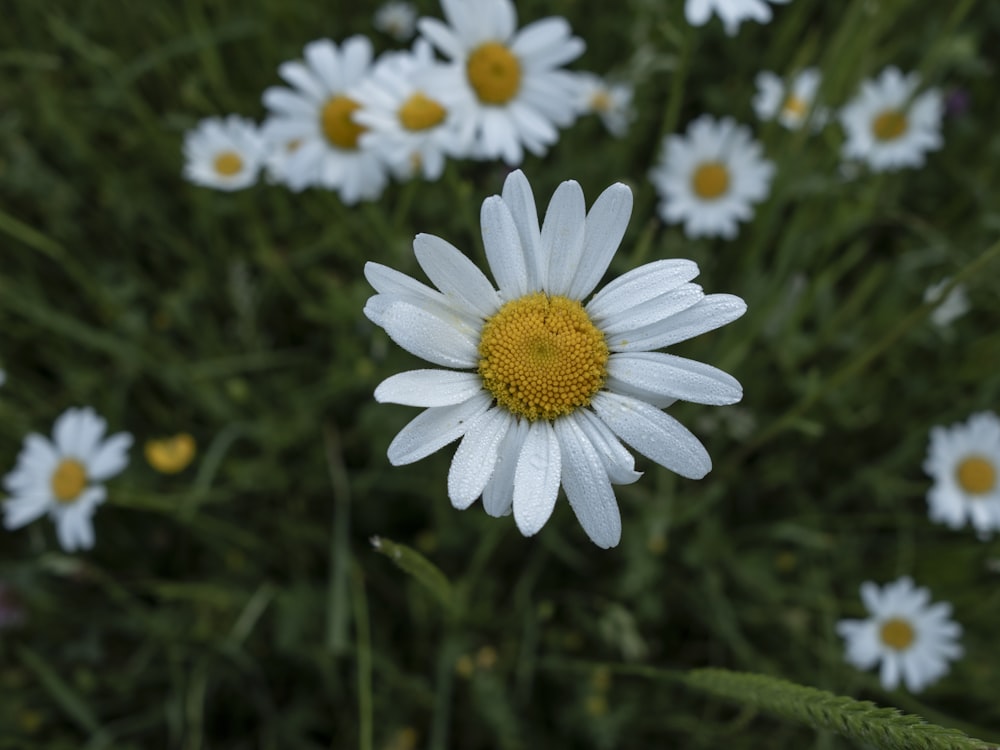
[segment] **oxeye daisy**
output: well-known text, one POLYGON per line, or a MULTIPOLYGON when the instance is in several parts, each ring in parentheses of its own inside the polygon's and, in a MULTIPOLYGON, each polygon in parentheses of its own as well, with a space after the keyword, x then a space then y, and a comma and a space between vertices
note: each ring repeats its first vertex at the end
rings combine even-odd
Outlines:
POLYGON ((185 159, 184 174, 191 183, 226 191, 234 191, 248 187, 256 183, 261 166, 266 156, 265 142, 258 132, 257 125, 251 120, 234 115, 224 118, 209 118, 201 121, 197 127, 185 134, 183 150, 185 159))
POLYGON ((361 136, 361 146, 380 154, 399 178, 406 179, 418 174, 429 180, 437 180, 443 172, 446 157, 459 158, 467 155, 472 141, 472 121, 457 108, 449 107, 426 81, 429 74, 441 65, 434 60, 432 47, 422 38, 415 43, 413 53, 402 52, 385 55, 376 65, 372 75, 356 91, 362 107, 355 115, 355 119, 369 130, 361 136))
POLYGON ((730 118, 718 120, 704 114, 690 124, 686 136, 670 135, 664 139, 662 154, 649 175, 660 197, 659 212, 665 222, 682 223, 687 237, 718 236, 731 239, 738 234, 738 221, 749 220, 753 215, 751 204, 767 198, 774 169, 773 164, 764 158, 762 146, 752 138, 751 131, 730 118))
POLYGON ((971 307, 964 284, 956 284, 947 295, 942 298, 943 292, 951 283, 950 277, 946 277, 926 288, 923 297, 924 303, 934 303, 936 306, 929 316, 932 324, 939 328, 947 328, 958 318, 966 314, 971 307))
POLYGON ((685 15, 689 23, 696 26, 701 26, 705 24, 713 13, 717 14, 723 22, 726 33, 731 36, 736 34, 742 21, 750 19, 765 24, 771 20, 772 12, 768 2, 783 4, 791 0, 685 0, 685 15))
POLYGON ((104 439, 107 424, 91 407, 69 409, 58 418, 54 426, 52 442, 37 434, 28 434, 14 470, 4 477, 4 487, 11 496, 3 504, 4 524, 7 529, 17 529, 48 513, 55 523, 58 540, 65 551, 90 548, 95 543, 91 517, 97 506, 105 501, 106 491, 102 482, 121 472, 128 464, 128 450, 134 440, 130 434, 121 431, 104 439))
POLYGON ((461 438, 448 475, 448 494, 454 507, 465 509, 482 495, 485 511, 495 517, 512 512, 518 528, 526 537, 538 533, 552 513, 560 486, 588 536, 601 548, 617 545, 622 523, 612 485, 633 482, 640 476, 621 440, 650 459, 683 476, 700 479, 711 469, 711 459, 698 439, 662 409, 679 399, 710 405, 739 402, 743 389, 733 377, 711 366, 656 350, 716 328, 740 317, 747 307, 741 298, 724 294, 705 295, 691 280, 699 273, 696 263, 686 260, 661 260, 636 268, 610 283, 584 303, 603 276, 625 232, 632 208, 632 191, 620 183, 607 188, 588 211, 578 182, 563 182, 553 196, 540 228, 530 183, 519 170, 508 176, 501 195, 485 199, 480 215, 487 259, 499 289, 459 250, 439 237, 419 233, 414 242, 415 257, 436 290, 386 266, 369 262, 364 273, 377 292, 366 304, 365 314, 404 349, 443 369, 421 369, 397 374, 382 382, 375 391, 376 400, 426 408, 393 439, 387 454, 394 466, 412 463, 461 438))
POLYGON ((808 68, 799 72, 787 87, 782 78, 769 71, 761 71, 755 79, 757 90, 752 103, 757 116, 764 121, 777 120, 784 127, 792 130, 800 128, 810 117, 814 127, 819 128, 826 122, 828 115, 824 109, 814 109, 814 103, 821 80, 821 75, 817 68, 808 68))
POLYGON ((846 660, 860 669, 868 669, 880 663, 880 679, 884 689, 895 690, 901 680, 910 691, 916 693, 938 680, 948 672, 950 662, 961 657, 964 651, 958 641, 962 631, 961 626, 951 620, 951 604, 944 602, 930 604, 930 593, 927 588, 915 586, 911 578, 905 576, 881 588, 871 581, 861 584, 861 597, 870 617, 865 620, 844 619, 837 623, 837 631, 846 641, 846 660))
POLYGON ((934 480, 927 496, 930 520, 958 529, 970 522, 981 537, 987 537, 995 530, 1000 529, 1000 420, 994 412, 981 412, 971 415, 965 423, 957 423, 948 428, 939 426, 931 428, 928 452, 923 465, 924 471, 934 480))
POLYGON ((592 113, 599 116, 608 132, 619 138, 625 135, 634 116, 632 106, 633 86, 623 83, 614 83, 592 73, 578 73, 577 77, 578 85, 578 94, 577 105, 581 113, 592 113))
POLYGON ((360 139, 366 129, 353 117, 361 106, 352 90, 370 74, 373 53, 370 41, 361 35, 347 38, 340 47, 327 38, 312 42, 304 47, 304 62, 290 61, 279 66, 279 74, 294 88, 270 87, 263 93, 263 102, 272 113, 263 126, 264 136, 274 149, 283 149, 282 157, 271 166, 272 176, 297 191, 312 186, 336 190, 346 205, 374 199, 382 193, 387 182, 386 168, 377 154, 362 147, 360 139))
POLYGON ((920 84, 920 77, 916 72, 904 76, 897 68, 889 66, 876 79, 863 82, 860 93, 842 109, 839 116, 847 137, 842 148, 843 158, 864 160, 873 171, 888 171, 924 165, 925 152, 938 149, 943 145, 940 131, 943 112, 943 100, 939 90, 931 89, 914 96, 920 84))
POLYGON ((418 23, 419 30, 450 62, 434 85, 435 90, 453 95, 456 100, 446 102, 451 106, 466 106, 474 134, 473 157, 483 159, 501 158, 509 165, 521 164, 524 148, 536 155, 542 155, 558 138, 557 127, 569 126, 576 117, 576 79, 574 74, 559 68, 578 57, 584 50, 584 41, 571 35, 569 24, 563 17, 552 17, 536 21, 518 30, 516 10, 512 0, 441 0, 447 23, 431 18, 421 18, 418 23))
POLYGON ((411 2, 390 1, 382 5, 376 12, 374 18, 374 24, 375 28, 401 42, 411 39, 415 32, 417 15, 416 9, 411 2))

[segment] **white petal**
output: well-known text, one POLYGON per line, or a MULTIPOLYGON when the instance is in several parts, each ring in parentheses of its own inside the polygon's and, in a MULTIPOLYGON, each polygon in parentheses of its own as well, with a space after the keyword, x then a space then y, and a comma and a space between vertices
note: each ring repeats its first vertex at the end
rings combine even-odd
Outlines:
POLYGON ((666 468, 687 478, 700 479, 711 470, 711 459, 704 447, 696 437, 675 419, 664 412, 640 400, 602 390, 592 399, 592 406, 599 417, 626 443, 642 454, 666 468))
POLYGON ((699 284, 687 283, 677 288, 617 313, 607 316, 599 325, 611 345, 619 343, 643 340, 651 332, 658 333, 660 323, 695 305, 703 299, 705 295, 699 284))
POLYGON ((575 272, 568 296, 573 299, 583 299, 592 292, 606 271, 626 231, 631 214, 633 203, 632 191, 622 183, 616 183, 605 190, 594 203, 587 215, 582 256, 575 272))
POLYGON ((548 421, 540 420, 530 424, 517 464, 514 478, 513 513, 518 528, 524 536, 532 536, 542 528, 552 514, 558 494, 561 474, 561 460, 559 443, 553 428, 548 421))
POLYGON ((615 279, 602 288, 586 306, 587 313, 596 321, 600 321, 610 315, 621 313, 630 308, 668 292, 690 281, 698 275, 699 269, 695 262, 683 259, 665 259, 640 266, 615 279))
POLYGON ((374 398, 381 403, 395 403, 409 406, 428 407, 436 407, 454 405, 464 402, 483 389, 481 377, 476 372, 461 372, 449 370, 423 369, 399 373, 386 379, 375 389, 374 398))
POLYGON ((106 428, 106 423, 91 407, 67 409, 57 420, 54 426, 53 433, 55 443, 61 455, 76 457, 82 459, 88 457, 95 445, 100 439, 106 428))
POLYGON ((394 302, 381 312, 380 324, 393 341, 411 353, 434 364, 446 367, 473 368, 478 364, 477 337, 460 318, 446 319, 406 302, 394 302))
POLYGON ((454 507, 464 510, 470 506, 483 492, 495 470, 500 446, 514 422, 512 415, 503 408, 494 407, 481 415, 472 422, 455 452, 448 474, 448 495, 454 507))
POLYGON ((416 236, 413 243, 414 252, 421 267, 435 286, 451 301, 464 307, 471 313, 487 318, 497 311, 501 303, 500 298, 487 278, 471 260, 455 247, 444 240, 433 235, 420 233, 416 236))
POLYGON ((528 291, 525 259, 516 225, 512 216, 510 209, 500 196, 491 196, 484 201, 481 211, 481 219, 482 233, 487 259, 503 298, 509 300, 524 296, 528 291))
POLYGON ((510 513, 512 509, 514 480, 517 463, 529 426, 528 420, 514 420, 499 449, 494 472, 483 493, 483 506, 486 513, 494 517, 499 517, 510 513))
POLYGON ((4 521, 4 527, 9 530, 17 529, 35 520, 45 514, 51 502, 51 497, 41 494, 34 493, 30 495, 24 495, 6 500, 3 505, 4 521))
POLYGON ((560 184, 551 198, 541 230, 541 244, 544 254, 549 256, 548 281, 545 291, 553 295, 567 295, 574 275, 579 266, 582 254, 586 214, 584 195, 578 182, 570 180, 560 184))
POLYGON ((634 458, 622 444, 606 424, 599 419, 594 412, 588 409, 580 409, 575 413, 578 417, 577 423, 600 456, 608 473, 610 481, 614 484, 629 484, 635 482, 642 476, 642 472, 635 471, 634 458))
POLYGON ((555 420, 554 426, 559 442, 563 465, 562 484, 568 499, 582 527, 593 542, 603 548, 610 548, 619 544, 621 533, 621 519, 615 495, 607 474, 597 453, 580 429, 573 416, 555 420))
POLYGON ((900 671, 897 657, 894 652, 890 652, 883 655, 883 660, 881 665, 880 678, 882 686, 888 690, 893 690, 897 688, 900 680, 900 671))
POLYGON ((121 432, 113 435, 103 442, 96 452, 90 458, 87 468, 88 479, 95 481, 103 481, 121 472, 129 463, 128 451, 133 443, 133 437, 130 433, 121 432))
POLYGON ((547 286, 548 255, 542 252, 539 224, 534 197, 529 182, 521 170, 515 170, 505 180, 502 193, 502 198, 509 208, 517 229, 525 257, 529 291, 541 290, 547 286))
POLYGON ((104 501, 106 493, 104 486, 94 486, 88 488, 70 505, 58 509, 54 519, 56 527, 57 537, 64 551, 72 552, 78 549, 89 549, 93 547, 95 541, 92 521, 92 516, 97 505, 104 501))
POLYGON ((746 304, 741 298, 727 294, 714 294, 706 296, 696 304, 656 324, 648 326, 643 335, 618 342, 613 341, 609 342, 609 348, 615 352, 634 351, 645 351, 662 348, 693 337, 722 326, 742 316, 746 310, 746 304))
POLYGON ((412 420, 398 433, 389 446, 387 453, 390 462, 397 466, 412 463, 421 459, 460 438, 468 429, 471 421, 487 410, 492 400, 486 395, 482 393, 458 405, 432 408, 427 409, 412 420))
POLYGON ((701 404, 722 405, 737 403, 742 397, 742 387, 736 379, 719 369, 703 363, 669 354, 656 352, 637 352, 611 355, 608 362, 608 390, 616 391, 615 381, 620 381, 639 391, 701 404))

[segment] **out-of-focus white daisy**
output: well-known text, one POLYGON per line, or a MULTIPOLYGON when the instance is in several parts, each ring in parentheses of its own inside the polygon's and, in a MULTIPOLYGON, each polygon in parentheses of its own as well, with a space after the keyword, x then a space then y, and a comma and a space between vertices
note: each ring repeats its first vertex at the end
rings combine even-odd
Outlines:
POLYGON ((862 584, 860 590, 862 599, 870 615, 866 620, 843 619, 837 623, 837 631, 846 641, 846 660, 860 669, 868 669, 880 663, 880 679, 884 689, 893 690, 902 681, 910 692, 919 692, 945 675, 949 669, 949 662, 961 657, 964 651, 958 641, 962 632, 962 627, 951 619, 951 605, 946 602, 930 603, 930 593, 927 588, 914 586, 912 579, 905 576, 881 588, 871 581, 862 584))
POLYGON ((875 171, 888 171, 923 166, 926 152, 939 149, 943 143, 940 131, 943 112, 942 94, 934 88, 914 96, 920 84, 920 74, 912 73, 905 76, 896 67, 890 66, 883 70, 879 77, 862 83, 860 93, 841 110, 839 117, 847 136, 841 151, 844 158, 864 160, 875 171))
POLYGON ((353 91, 370 73, 373 53, 370 41, 363 36, 352 36, 339 47, 329 39, 314 41, 304 47, 304 62, 290 61, 279 66, 279 75, 294 88, 270 87, 263 93, 263 103, 272 111, 263 128, 264 136, 274 149, 283 149, 269 166, 272 176, 296 191, 312 186, 336 190, 346 205, 377 198, 383 191, 388 179, 386 167, 376 153, 362 147, 359 139, 366 129, 353 118, 360 106, 353 91))
POLYGON ((817 68, 808 68, 799 72, 792 80, 790 86, 786 87, 784 80, 772 72, 762 71, 756 77, 757 90, 752 102, 755 111, 759 119, 766 121, 777 119, 780 124, 789 129, 799 129, 807 120, 811 120, 813 127, 818 129, 828 120, 828 114, 825 109, 817 108, 814 112, 814 103, 821 80, 821 75, 817 68))
POLYGON ((183 150, 185 159, 184 174, 187 179, 196 184, 221 190, 234 191, 248 187, 256 183, 260 169, 266 157, 266 146, 254 121, 231 114, 225 119, 215 117, 202 120, 197 127, 185 134, 183 150))
POLYGON ((994 530, 1000 529, 1000 420, 994 412, 981 412, 971 415, 965 423, 955 423, 950 428, 936 426, 931 429, 928 453, 923 465, 924 470, 934 481, 927 495, 930 519, 956 529, 970 522, 982 539, 989 536, 994 530))
POLYGON ((577 77, 578 85, 578 96, 577 105, 580 112, 597 114, 601 119, 606 129, 615 137, 624 137, 635 114, 632 106, 633 88, 630 84, 613 82, 591 73, 578 73, 577 77))
POLYGON ((501 158, 509 165, 521 164, 524 148, 536 155, 542 155, 558 138, 557 127, 569 126, 576 117, 576 74, 559 69, 584 51, 584 41, 572 35, 568 22, 562 17, 545 18, 518 29, 516 10, 512 0, 441 0, 447 23, 431 18, 420 18, 418 29, 450 62, 430 85, 437 94, 455 97, 445 102, 449 107, 465 107, 473 122, 473 157, 483 159, 501 158))
POLYGON ((375 28, 401 42, 407 41, 413 37, 416 27, 417 12, 413 4, 408 2, 391 1, 383 4, 375 13, 374 22, 375 28))
POLYGON ((390 165, 397 177, 407 179, 418 173, 428 180, 437 180, 443 172, 446 157, 459 158, 468 155, 473 135, 473 121, 459 109, 449 109, 426 83, 427 76, 441 65, 435 62, 432 48, 426 40, 418 39, 412 53, 400 52, 384 55, 376 65, 372 74, 357 90, 358 101, 363 106, 355 115, 356 120, 369 129, 361 137, 361 146, 379 153, 390 165))
POLYGON ((661 156, 649 175, 660 197, 659 212, 665 222, 682 223, 687 237, 718 236, 731 239, 737 235, 739 221, 749 220, 753 215, 751 204, 767 198, 775 165, 764 158, 762 146, 752 138, 751 130, 729 118, 718 120, 704 114, 690 124, 685 136, 672 135, 665 137, 661 156))
POLYGON ((437 290, 376 262, 366 264, 365 275, 378 293, 366 303, 365 314, 403 348, 443 369, 422 369, 397 374, 382 382, 375 391, 376 400, 426 408, 393 439, 387 454, 394 466, 414 462, 461 438, 448 476, 448 494, 454 506, 464 510, 482 495, 485 511, 495 517, 512 512, 519 530, 528 537, 539 531, 551 515, 561 485, 586 534, 601 548, 617 545, 622 523, 612 485, 633 482, 640 476, 621 440, 654 461, 688 478, 701 478, 711 469, 711 459, 698 439, 662 409, 679 399, 708 404, 732 404, 742 398, 741 384, 720 369, 656 350, 732 322, 746 311, 744 300, 727 294, 706 295, 692 281, 699 269, 689 260, 661 260, 636 268, 606 285, 584 305, 605 272, 625 232, 632 208, 632 191, 620 183, 606 189, 587 213, 582 189, 576 181, 563 182, 553 196, 540 228, 530 183, 519 170, 508 176, 501 195, 485 199, 480 216, 487 259, 500 291, 460 250, 434 235, 418 234, 413 244, 417 260, 437 290))
POLYGON ((6 382, 7 378, 6 371, 2 368, 0 368, 0 387, 2 387, 6 382))
POLYGON ((67 409, 55 422, 52 441, 34 433, 27 436, 14 470, 4 476, 4 488, 12 496, 3 503, 4 524, 7 529, 17 529, 48 513, 54 522, 60 545, 67 551, 90 548, 95 543, 91 517, 97 506, 105 501, 106 491, 102 482, 121 472, 128 465, 128 450, 134 440, 130 434, 121 431, 104 439, 107 424, 91 407, 67 409))
POLYGON ((736 34, 742 21, 749 19, 765 24, 772 19, 772 11, 767 1, 781 5, 791 0, 686 0, 685 7, 685 13, 688 23, 697 26, 705 25, 714 11, 723 22, 726 33, 731 36, 736 34))
POLYGON ((936 305, 930 316, 932 323, 939 328, 947 328, 958 318, 966 314, 971 308, 964 284, 956 284, 942 300, 942 294, 951 281, 950 277, 945 277, 938 282, 926 288, 923 297, 924 303, 935 303, 936 305))

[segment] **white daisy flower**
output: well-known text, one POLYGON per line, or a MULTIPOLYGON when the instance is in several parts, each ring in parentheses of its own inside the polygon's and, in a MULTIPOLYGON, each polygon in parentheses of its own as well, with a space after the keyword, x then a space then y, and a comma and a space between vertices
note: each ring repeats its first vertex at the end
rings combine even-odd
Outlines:
POLYGON ((629 84, 612 82, 591 73, 577 73, 578 89, 577 107, 580 112, 597 114, 601 119, 606 129, 615 137, 623 137, 635 115, 632 105, 633 87, 629 84))
POLYGON ((257 124, 250 120, 233 114, 224 119, 215 117, 202 120, 197 127, 185 134, 183 150, 185 160, 184 175, 191 183, 226 191, 233 191, 249 187, 256 183, 261 166, 266 156, 265 142, 258 132, 257 124))
POLYGON ((961 626, 951 620, 951 605, 946 602, 930 603, 930 591, 925 587, 915 587, 911 578, 903 577, 880 588, 870 580, 859 587, 862 599, 871 617, 865 620, 842 620, 837 623, 837 631, 846 641, 846 660, 860 669, 868 669, 881 662, 880 677, 883 688, 890 690, 896 689, 901 679, 909 691, 917 693, 949 672, 949 662, 961 657, 964 651, 958 641, 962 631, 961 626))
POLYGON ((920 77, 916 72, 904 76, 897 68, 890 66, 883 70, 878 79, 863 81, 859 95, 842 109, 839 116, 847 135, 841 151, 844 158, 864 160, 873 171, 888 171, 923 166, 925 152, 938 149, 942 146, 941 125, 943 114, 943 101, 941 93, 933 88, 914 97, 920 83, 920 77))
POLYGON ((704 114, 691 123, 685 136, 672 135, 665 137, 661 157, 649 175, 660 197, 659 212, 664 221, 671 223, 683 223, 687 237, 721 236, 729 240, 737 236, 739 222, 753 218, 752 204, 767 198, 775 165, 764 158, 762 145, 752 139, 751 130, 729 118, 718 120, 704 114))
POLYGON ((937 328, 947 328, 958 318, 966 314, 971 308, 964 284, 958 284, 953 287, 946 297, 942 297, 944 290, 951 282, 950 277, 945 277, 938 282, 926 288, 923 297, 924 303, 932 303, 937 304, 930 316, 931 321, 937 328))
POLYGON ((376 153, 361 147, 360 138, 366 129, 353 118, 360 105, 353 91, 370 73, 373 53, 370 41, 363 36, 352 36, 339 47, 328 38, 312 42, 304 48, 304 62, 290 61, 279 66, 279 75, 295 88, 271 87, 263 93, 263 103, 273 112, 263 126, 264 136, 275 149, 284 149, 284 159, 279 157, 272 166, 272 174, 294 190, 317 186, 337 191, 344 203, 351 205, 361 200, 372 200, 380 196, 387 182, 386 167, 376 153))
POLYGON ((426 408, 393 439, 387 455, 394 466, 412 463, 461 438, 448 476, 448 493, 454 507, 465 509, 482 495, 485 511, 495 517, 512 512, 518 528, 526 537, 538 533, 552 513, 560 486, 589 538, 604 549, 618 544, 622 525, 612 484, 634 482, 640 475, 622 441, 668 469, 689 478, 702 478, 711 468, 711 459, 698 439, 662 409, 679 399, 708 404, 733 404, 742 398, 742 387, 733 377, 709 365, 655 351, 740 318, 747 308, 742 299, 726 294, 705 295, 691 280, 699 273, 696 263, 686 260, 659 260, 635 269, 610 283, 583 304, 603 276, 625 232, 632 208, 632 191, 620 183, 607 188, 588 211, 578 182, 564 181, 554 193, 540 228, 530 183, 519 170, 508 176, 501 195, 485 199, 480 216, 487 259, 500 291, 460 250, 434 235, 418 234, 413 244, 416 259, 437 290, 378 263, 367 263, 364 273, 377 292, 366 304, 365 314, 404 349, 444 369, 422 369, 397 374, 382 382, 375 391, 376 400, 426 408))
POLYGON ((542 155, 558 138, 556 127, 567 127, 576 117, 576 75, 559 67, 578 57, 584 50, 584 41, 571 35, 569 24, 563 17, 552 17, 533 22, 518 31, 516 11, 512 0, 441 0, 447 24, 431 17, 418 20, 418 29, 450 62, 435 85, 435 91, 452 94, 457 100, 446 102, 450 106, 468 105, 475 135, 473 157, 483 159, 501 158, 509 165, 521 164, 524 148, 536 155, 542 155))
POLYGON ((14 470, 4 476, 4 488, 12 496, 3 503, 5 529, 17 529, 48 513, 55 523, 60 545, 67 551, 91 548, 95 542, 91 518, 97 506, 105 501, 106 491, 102 482, 121 472, 128 465, 128 450, 134 440, 130 434, 121 431, 103 440, 107 424, 91 407, 69 409, 58 418, 53 428, 53 442, 37 434, 28 434, 14 470))
POLYGON ((766 71, 760 72, 755 79, 757 90, 752 102, 756 115, 763 121, 777 120, 785 128, 793 130, 801 128, 806 121, 811 119, 814 128, 819 129, 828 120, 828 114, 824 108, 814 108, 815 99, 821 80, 821 74, 817 68, 808 68, 799 72, 792 80, 790 86, 786 87, 784 80, 772 72, 766 71))
POLYGON ((981 537, 987 537, 992 531, 1000 529, 1000 420, 994 412, 980 412, 970 416, 966 422, 953 424, 950 428, 936 426, 931 429, 928 453, 923 465, 924 471, 934 479, 927 496, 930 520, 958 529, 970 522, 981 537))
POLYGON ((468 155, 473 136, 473 121, 459 109, 447 107, 426 80, 441 65, 435 61, 432 48, 427 41, 419 38, 412 53, 401 52, 384 55, 376 65, 372 75, 357 90, 357 99, 362 106, 354 118, 369 130, 361 136, 361 146, 381 154, 398 178, 407 179, 418 173, 428 180, 437 180, 443 172, 446 157, 459 158, 468 155))
MULTIPOLYGON (((688 22, 695 26, 702 26, 708 21, 713 12, 718 15, 724 24, 725 32, 731 36, 736 34, 742 21, 749 19, 765 24, 771 20, 772 12, 766 0, 686 0, 685 7, 685 15, 688 22)), ((791 0, 768 0, 773 3, 783 4, 791 0)))
POLYGON ((374 19, 374 28, 392 37, 400 42, 405 42, 413 37, 416 27, 417 12, 412 3, 391 1, 383 4, 376 12, 374 19))

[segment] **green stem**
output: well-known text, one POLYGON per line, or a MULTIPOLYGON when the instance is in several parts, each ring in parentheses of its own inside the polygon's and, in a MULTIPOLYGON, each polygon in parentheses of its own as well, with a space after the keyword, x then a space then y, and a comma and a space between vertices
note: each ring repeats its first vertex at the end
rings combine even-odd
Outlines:
POLYGON ((350 485, 341 455, 339 435, 333 423, 326 423, 324 430, 324 438, 329 475, 334 495, 331 537, 329 550, 330 578, 328 593, 326 647, 334 654, 340 653, 347 647, 347 628, 348 622, 347 589, 351 560, 349 544, 350 510, 350 485))

